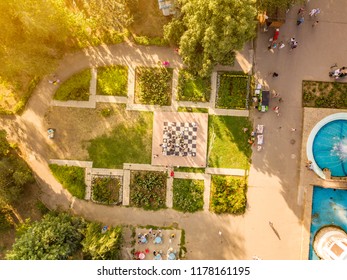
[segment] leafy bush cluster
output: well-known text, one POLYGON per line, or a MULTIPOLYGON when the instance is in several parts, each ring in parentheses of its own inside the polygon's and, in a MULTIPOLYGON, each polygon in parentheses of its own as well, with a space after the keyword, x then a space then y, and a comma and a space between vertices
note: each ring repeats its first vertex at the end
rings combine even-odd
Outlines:
POLYGON ((247 197, 246 199, 247 186, 246 182, 244 178, 239 178, 228 176, 212 176, 211 189, 211 203, 210 207, 212 211, 218 214, 224 213, 241 214, 245 213, 246 207, 247 197))
POLYGON ((28 221, 17 228, 17 237, 11 251, 7 253, 6 258, 9 260, 62 260, 78 258, 97 260, 112 260, 121 258, 122 232, 122 228, 118 226, 116 227, 107 227, 106 231, 102 231, 102 224, 93 222, 89 223, 78 217, 71 216, 65 213, 58 214, 53 212, 44 216, 42 220, 31 223, 28 221))
POLYGON ((89 99, 89 92, 91 76, 91 69, 87 69, 72 76, 66 81, 60 85, 56 92, 55 91, 54 99, 62 101, 74 100, 81 101, 88 101, 89 99))
POLYGON ((119 66, 103 67, 98 68, 97 77, 97 95, 102 95, 127 96, 127 86, 128 74, 127 67, 117 65, 119 66))
POLYGON ((204 187, 204 182, 201 180, 179 179, 174 179, 173 186, 173 208, 179 211, 188 212, 195 212, 203 209, 203 205, 204 203, 203 199, 204 187))
POLYGON ((347 86, 345 83, 331 82, 307 81, 303 81, 303 106, 307 107, 326 108, 347 109, 347 96, 346 94, 347 90, 347 86))
POLYGON ((137 207, 141 207, 147 210, 156 210, 161 208, 165 208, 166 192, 167 174, 164 172, 160 172, 151 171, 147 172, 133 172, 131 175, 131 182, 130 189, 131 205, 137 207))
POLYGON ((178 100, 186 101, 203 102, 208 102, 210 97, 211 87, 211 82, 210 77, 201 77, 190 72, 186 70, 181 70, 179 73, 178 85, 178 89, 177 93, 178 95, 178 100))
POLYGON ((146 36, 139 36, 133 35, 133 38, 136 44, 141 45, 147 45, 145 46, 152 45, 163 46, 167 46, 168 44, 167 40, 163 39, 165 38, 157 37, 153 37, 153 38, 146 36))
POLYGON ((84 199, 86 187, 84 179, 85 177, 85 169, 80 167, 72 166, 60 166, 56 164, 51 164, 49 166, 54 176, 63 186, 65 188, 74 196, 81 199, 84 199))
POLYGON ((172 76, 173 72, 171 68, 158 67, 154 68, 140 67, 136 67, 136 88, 135 93, 140 102, 144 104, 161 105, 170 105, 171 90, 172 76))
POLYGON ((6 138, 6 132, 0 130, 0 209, 10 204, 15 202, 19 199, 25 185, 34 182, 34 178, 33 177, 30 169, 25 162, 18 155, 15 150, 11 147, 6 138))
POLYGON ((247 89, 249 76, 245 75, 224 74, 220 74, 220 84, 218 89, 216 106, 220 108, 237 109, 246 109, 247 89))
POLYGON ((95 177, 92 181, 92 197, 94 201, 107 204, 114 204, 119 202, 120 194, 121 183, 119 178, 113 177, 95 177))

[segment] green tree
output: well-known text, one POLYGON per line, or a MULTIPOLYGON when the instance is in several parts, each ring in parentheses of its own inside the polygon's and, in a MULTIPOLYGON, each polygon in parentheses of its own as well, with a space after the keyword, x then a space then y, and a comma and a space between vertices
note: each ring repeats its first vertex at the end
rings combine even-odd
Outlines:
POLYGON ((285 10, 289 8, 293 5, 298 4, 302 4, 306 1, 304 0, 257 0, 257 4, 259 11, 273 12, 274 11, 277 9, 280 9, 285 10))
POLYGON ((236 51, 242 49, 245 42, 255 36, 255 19, 256 13, 255 0, 178 0, 181 7, 181 13, 178 19, 173 22, 164 29, 165 37, 171 41, 177 41, 177 34, 182 34, 179 40, 180 53, 185 64, 194 71, 199 73, 202 76, 208 76, 213 68, 217 63, 222 64, 233 64, 236 51), (184 32, 182 33, 182 23, 184 27, 184 32))
POLYGON ((0 158, 2 158, 2 157, 7 155, 10 149, 10 146, 6 138, 6 132, 2 130, 0 130, 0 158))
POLYGON ((85 238, 82 242, 84 257, 85 259, 100 260, 116 260, 121 259, 122 230, 120 226, 114 227, 109 228, 106 232, 102 233, 102 225, 99 223, 89 223, 85 232, 85 238))
POLYGON ((7 253, 6 259, 11 260, 60 260, 67 259, 73 255, 80 247, 80 243, 83 237, 82 233, 85 227, 85 222, 79 218, 71 216, 65 213, 62 213, 57 215, 51 214, 46 214, 41 221, 37 221, 24 228, 13 245, 12 250, 7 253))

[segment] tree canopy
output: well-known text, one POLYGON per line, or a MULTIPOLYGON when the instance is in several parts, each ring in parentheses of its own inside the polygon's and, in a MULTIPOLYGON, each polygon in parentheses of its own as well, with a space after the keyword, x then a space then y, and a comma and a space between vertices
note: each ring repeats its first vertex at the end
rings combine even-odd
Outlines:
POLYGON ((73 255, 81 247, 80 243, 83 237, 82 233, 85 226, 85 222, 79 218, 71 216, 65 213, 62 213, 57 215, 51 214, 45 215, 43 219, 26 226, 14 243, 12 250, 7 253, 6 258, 9 260, 62 260, 67 259, 73 255))
POLYGON ((180 16, 164 27, 164 33, 166 38, 172 42, 179 45, 180 53, 185 64, 194 71, 203 76, 207 76, 216 64, 232 64, 234 61, 235 51, 242 49, 245 43, 255 36, 255 31, 256 23, 255 19, 256 15, 255 0, 179 0, 181 11, 180 16))
POLYGON ((292 5, 297 4, 302 4, 306 1, 304 0, 257 0, 257 3, 259 11, 273 12, 274 11, 277 9, 285 9, 283 10, 289 9, 292 5))

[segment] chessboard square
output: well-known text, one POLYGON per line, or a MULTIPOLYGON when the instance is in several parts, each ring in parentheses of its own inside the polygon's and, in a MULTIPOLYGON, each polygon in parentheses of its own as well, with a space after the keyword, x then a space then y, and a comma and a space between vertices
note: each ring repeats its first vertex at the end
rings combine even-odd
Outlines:
POLYGON ((197 131, 197 127, 193 127, 193 131, 197 132, 195 131, 197 131))
POLYGON ((197 136, 195 135, 194 134, 192 139, 194 140, 197 140, 197 136))
POLYGON ((196 148, 196 144, 192 144, 192 148, 196 148))
POLYGON ((192 140, 188 140, 188 144, 192 144, 192 140))

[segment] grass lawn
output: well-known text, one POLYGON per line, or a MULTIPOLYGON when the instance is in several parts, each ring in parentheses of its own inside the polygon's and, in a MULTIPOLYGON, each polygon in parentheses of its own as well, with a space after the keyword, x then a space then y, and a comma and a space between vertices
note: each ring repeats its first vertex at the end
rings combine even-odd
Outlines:
POLYGON ((153 123, 153 112, 137 112, 140 114, 133 121, 125 122, 121 122, 112 129, 108 134, 105 134, 90 140, 88 148, 89 157, 93 162, 93 167, 114 168, 122 168, 123 163, 144 163, 151 164, 152 133, 153 123))
POLYGON ((347 109, 347 97, 346 93, 347 91, 347 83, 331 82, 307 81, 303 81, 302 87, 303 89, 303 107, 329 108, 343 109, 347 109))
POLYGON ((67 80, 61 84, 55 93, 53 98, 56 100, 65 101, 72 100, 85 101, 89 101, 89 92, 91 76, 91 69, 86 69, 72 76, 67 80))
POLYGON ((211 81, 210 77, 206 78, 202 78, 198 76, 193 75, 193 74, 186 70, 180 70, 179 73, 177 96, 178 100, 183 101, 204 102, 208 102, 210 98, 211 88, 211 81))
POLYGON ((119 202, 119 197, 121 185, 120 178, 114 177, 94 177, 92 181, 92 198, 94 201, 106 204, 114 204, 119 202))
POLYGON ((157 210, 163 208, 167 208, 165 203, 166 199, 166 192, 167 174, 166 172, 148 171, 135 171, 131 172, 130 195, 130 206, 140 207, 146 210, 157 210))
POLYGON ((186 107, 178 107, 178 112, 186 112, 201 113, 208 113, 208 109, 206 108, 202 108, 186 107))
POLYGON ((204 184, 203 180, 179 179, 174 179, 173 184, 173 209, 184 212, 195 212, 203 209, 204 201, 203 202, 204 184))
POLYGON ((233 109, 246 109, 246 103, 248 87, 249 76, 242 73, 234 72, 236 73, 231 72, 227 73, 219 73, 220 82, 219 87, 217 90, 217 94, 216 107, 220 108, 233 109))
POLYGON ((218 214, 225 213, 237 214, 241 214, 245 213, 247 200, 246 194, 247 192, 247 186, 245 178, 241 177, 227 176, 219 176, 213 175, 211 182, 211 196, 210 207, 211 211, 218 214))
POLYGON ((81 199, 84 199, 85 195, 85 191, 86 187, 84 179, 85 175, 85 169, 80 167, 72 166, 60 166, 56 164, 50 164, 49 166, 54 176, 63 186, 65 188, 74 196, 81 199))
POLYGON ((197 173, 205 173, 205 168, 201 168, 187 167, 174 167, 174 171, 180 172, 197 173))
POLYGON ((117 66, 103 67, 99 67, 97 70, 97 95, 101 95, 127 96, 127 92, 128 74, 127 67, 118 65, 117 66))
POLYGON ((248 118, 244 117, 222 116, 217 116, 211 115, 209 118, 209 133, 208 156, 209 154, 208 163, 208 167, 225 168, 231 168, 248 169, 251 163, 249 163, 252 151, 248 142, 249 134, 243 132, 243 128, 247 127, 251 132, 252 126, 248 118))
POLYGON ((149 104, 154 105, 162 105, 162 106, 171 104, 171 95, 173 70, 173 68, 157 67, 150 68, 148 67, 137 67, 136 70, 135 96, 135 103, 149 104))

